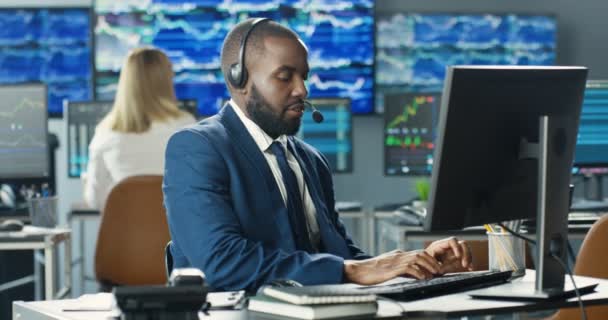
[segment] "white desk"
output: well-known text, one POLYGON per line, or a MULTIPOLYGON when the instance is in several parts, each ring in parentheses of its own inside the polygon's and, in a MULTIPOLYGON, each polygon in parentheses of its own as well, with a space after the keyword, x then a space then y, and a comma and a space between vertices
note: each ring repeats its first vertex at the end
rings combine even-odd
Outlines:
MULTIPOLYGON (((496 314, 512 314, 516 313, 543 310, 549 310, 566 307, 577 307, 577 298, 544 302, 530 302, 486 300, 478 300, 470 298, 465 292, 404 303, 399 303, 383 300, 379 301, 379 307, 377 318, 404 318, 401 314, 402 310, 406 310, 407 319, 426 318, 436 318, 459 317, 473 315, 496 314)), ((105 311, 64 311, 62 310, 78 303, 75 299, 67 300, 28 302, 17 301, 13 303, 13 320, 29 319, 36 320, 97 320, 106 319, 117 316, 120 312, 115 308, 105 311)), ((199 319, 262 319, 271 317, 256 313, 250 313, 244 310, 230 311, 217 311, 211 310, 208 317, 199 312, 199 319)), ((608 305, 608 280, 596 279, 600 284, 595 293, 583 296, 585 306, 596 305, 608 305)), ((535 274, 533 270, 528 270, 525 277, 515 281, 533 281, 535 274)))
MULTIPOLYGON (((0 250, 43 250, 44 254, 45 276, 44 274, 45 293, 44 298, 48 300, 65 297, 71 291, 71 232, 69 229, 57 228, 45 228, 25 226, 23 230, 18 232, 0 232, 0 250), (65 242, 65 253, 64 257, 65 269, 64 285, 59 291, 55 292, 55 257, 57 245, 62 242, 65 242)), ((7 289, 18 285, 25 284, 18 280, 2 285, 7 289)), ((36 273, 34 281, 38 279, 39 268, 35 262, 36 267, 35 269, 36 273)), ((36 294, 38 295, 40 285, 36 285, 36 294)))

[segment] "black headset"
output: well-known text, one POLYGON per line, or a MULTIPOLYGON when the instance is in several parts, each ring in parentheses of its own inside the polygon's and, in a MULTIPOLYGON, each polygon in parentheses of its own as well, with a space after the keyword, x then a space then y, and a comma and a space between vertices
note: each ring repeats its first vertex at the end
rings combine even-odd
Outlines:
POLYGON ((255 27, 259 24, 265 21, 269 21, 272 19, 266 18, 256 18, 251 25, 244 35, 241 41, 239 53, 239 58, 238 62, 231 65, 230 67, 229 74, 227 75, 229 83, 235 88, 243 88, 247 81, 248 74, 245 65, 245 57, 246 43, 249 36, 255 27))

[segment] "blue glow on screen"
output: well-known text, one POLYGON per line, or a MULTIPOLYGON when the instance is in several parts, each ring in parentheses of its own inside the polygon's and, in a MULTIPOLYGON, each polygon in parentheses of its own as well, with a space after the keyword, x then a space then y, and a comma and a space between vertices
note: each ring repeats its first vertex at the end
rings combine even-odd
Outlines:
POLYGON ((376 111, 383 112, 385 94, 412 92, 441 92, 447 65, 553 65, 555 61, 557 22, 553 16, 543 15, 494 14, 435 14, 397 13, 377 17, 376 26, 377 30, 376 37, 377 54, 376 59, 376 111))
POLYGON ((0 83, 4 84, 40 81, 48 84, 48 111, 50 116, 61 116, 64 99, 75 100, 89 100, 92 96, 92 80, 90 22, 89 8, 56 8, 52 9, 30 8, 22 9, 0 9, 0 83))
POLYGON ((154 0, 146 2, 97 0, 95 4, 95 10, 98 16, 95 30, 96 50, 96 90, 98 99, 113 99, 116 88, 117 75, 129 50, 144 45, 153 45, 162 49, 168 54, 174 66, 176 94, 181 99, 198 99, 199 114, 206 115, 215 114, 228 95, 220 68, 220 52, 224 37, 235 24, 250 17, 267 17, 289 26, 300 35, 309 48, 310 80, 308 81, 310 97, 342 97, 352 99, 352 113, 364 114, 373 112, 373 37, 374 31, 373 0, 339 1, 334 0, 268 1, 182 1, 154 0))

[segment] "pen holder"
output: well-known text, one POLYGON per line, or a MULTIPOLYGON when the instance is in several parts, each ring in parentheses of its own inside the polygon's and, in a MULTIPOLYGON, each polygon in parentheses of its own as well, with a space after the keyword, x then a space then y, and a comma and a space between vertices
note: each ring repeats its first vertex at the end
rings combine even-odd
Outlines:
POLYGON ((56 196, 51 197, 44 197, 32 198, 28 199, 28 204, 30 217, 32 226, 44 227, 49 228, 54 228, 57 224, 57 202, 58 200, 56 196))
POLYGON ((516 237, 509 233, 503 233, 487 232, 488 238, 488 244, 489 270, 496 271, 502 271, 513 270, 513 276, 516 276, 525 274, 525 244, 524 240, 516 237))

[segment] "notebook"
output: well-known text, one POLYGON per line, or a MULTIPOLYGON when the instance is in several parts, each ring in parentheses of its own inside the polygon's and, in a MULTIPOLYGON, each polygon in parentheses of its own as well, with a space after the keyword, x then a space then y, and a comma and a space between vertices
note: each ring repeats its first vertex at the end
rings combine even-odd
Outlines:
POLYGON ((340 317, 363 316, 369 316, 377 314, 377 302, 332 304, 299 305, 288 303, 259 293, 258 295, 250 298, 249 303, 248 310, 293 318, 306 319, 326 319, 340 317))
POLYGON ((298 305, 325 304, 350 303, 356 303, 375 302, 377 298, 376 294, 362 291, 347 285, 312 285, 314 286, 292 287, 276 287, 270 286, 264 287, 261 291, 263 294, 276 299, 298 305))

